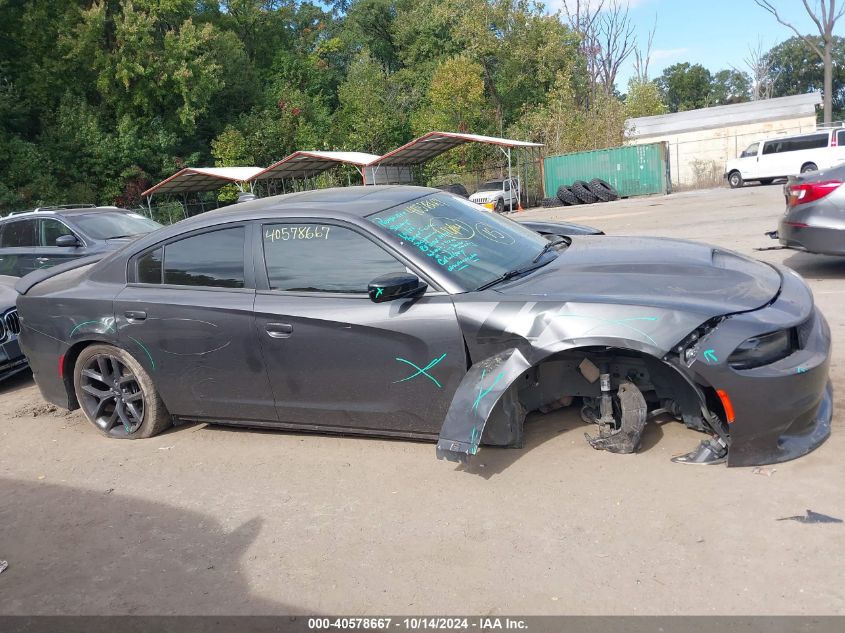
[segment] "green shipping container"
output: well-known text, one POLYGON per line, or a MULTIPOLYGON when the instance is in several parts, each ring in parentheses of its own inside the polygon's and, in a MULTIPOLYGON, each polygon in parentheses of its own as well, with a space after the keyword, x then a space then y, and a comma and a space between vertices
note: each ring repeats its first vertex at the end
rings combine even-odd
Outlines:
POLYGON ((671 180, 669 172, 668 150, 665 142, 635 145, 553 156, 544 159, 544 178, 545 196, 554 197, 560 185, 570 185, 577 180, 589 181, 594 178, 601 178, 616 188, 621 197, 669 193, 671 189, 671 180))

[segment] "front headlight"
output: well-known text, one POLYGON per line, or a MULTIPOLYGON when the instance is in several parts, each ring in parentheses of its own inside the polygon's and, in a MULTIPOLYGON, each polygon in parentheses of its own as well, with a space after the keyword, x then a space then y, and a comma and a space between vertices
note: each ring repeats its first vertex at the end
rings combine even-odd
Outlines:
POLYGON ((728 364, 735 369, 749 369, 773 363, 790 355, 797 347, 797 339, 794 329, 788 329, 749 338, 738 346, 728 359, 728 364))

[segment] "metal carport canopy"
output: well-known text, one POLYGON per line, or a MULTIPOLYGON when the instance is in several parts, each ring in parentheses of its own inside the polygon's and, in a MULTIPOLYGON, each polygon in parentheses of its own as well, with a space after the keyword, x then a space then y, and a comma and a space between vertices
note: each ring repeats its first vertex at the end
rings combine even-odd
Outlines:
POLYGON ((311 177, 328 170, 341 164, 350 164, 360 171, 362 167, 371 163, 381 157, 377 155, 360 152, 344 151, 297 151, 266 168, 252 178, 253 181, 289 178, 293 179, 311 177))
POLYGON ((369 166, 404 165, 419 165, 445 152, 465 143, 474 142, 495 145, 501 148, 539 148, 545 146, 542 144, 503 138, 464 133, 433 131, 423 135, 371 162, 369 166))
POLYGON ((161 182, 143 192, 142 196, 150 198, 153 194, 170 193, 182 193, 212 191, 232 183, 240 185, 251 181, 263 169, 259 167, 213 167, 211 168, 185 168, 161 182))

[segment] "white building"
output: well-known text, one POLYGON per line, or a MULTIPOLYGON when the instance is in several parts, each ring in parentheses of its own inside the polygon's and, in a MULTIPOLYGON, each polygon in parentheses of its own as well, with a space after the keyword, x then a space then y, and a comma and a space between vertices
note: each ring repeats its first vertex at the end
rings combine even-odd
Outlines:
POLYGON ((816 129, 816 109, 822 102, 821 92, 814 92, 806 94, 707 108, 663 115, 630 119, 626 121, 628 144, 667 142, 672 182, 673 187, 699 187, 716 185, 722 181, 726 161, 735 158, 750 144, 767 137, 811 132, 816 129))

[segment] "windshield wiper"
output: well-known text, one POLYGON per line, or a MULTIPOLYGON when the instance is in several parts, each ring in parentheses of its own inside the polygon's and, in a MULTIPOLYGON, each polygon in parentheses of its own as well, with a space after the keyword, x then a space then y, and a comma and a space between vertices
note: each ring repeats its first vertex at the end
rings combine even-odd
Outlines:
POLYGON ((536 257, 532 260, 532 264, 536 263, 548 252, 554 247, 563 243, 567 243, 566 239, 562 237, 557 237, 557 239, 549 241, 541 250, 536 257))
POLYGON ((554 247, 569 241, 559 236, 556 240, 549 241, 543 248, 539 254, 533 259, 531 263, 523 267, 508 271, 477 288, 476 291, 481 291, 489 288, 495 285, 531 271, 543 265, 537 265, 542 256, 554 247))

